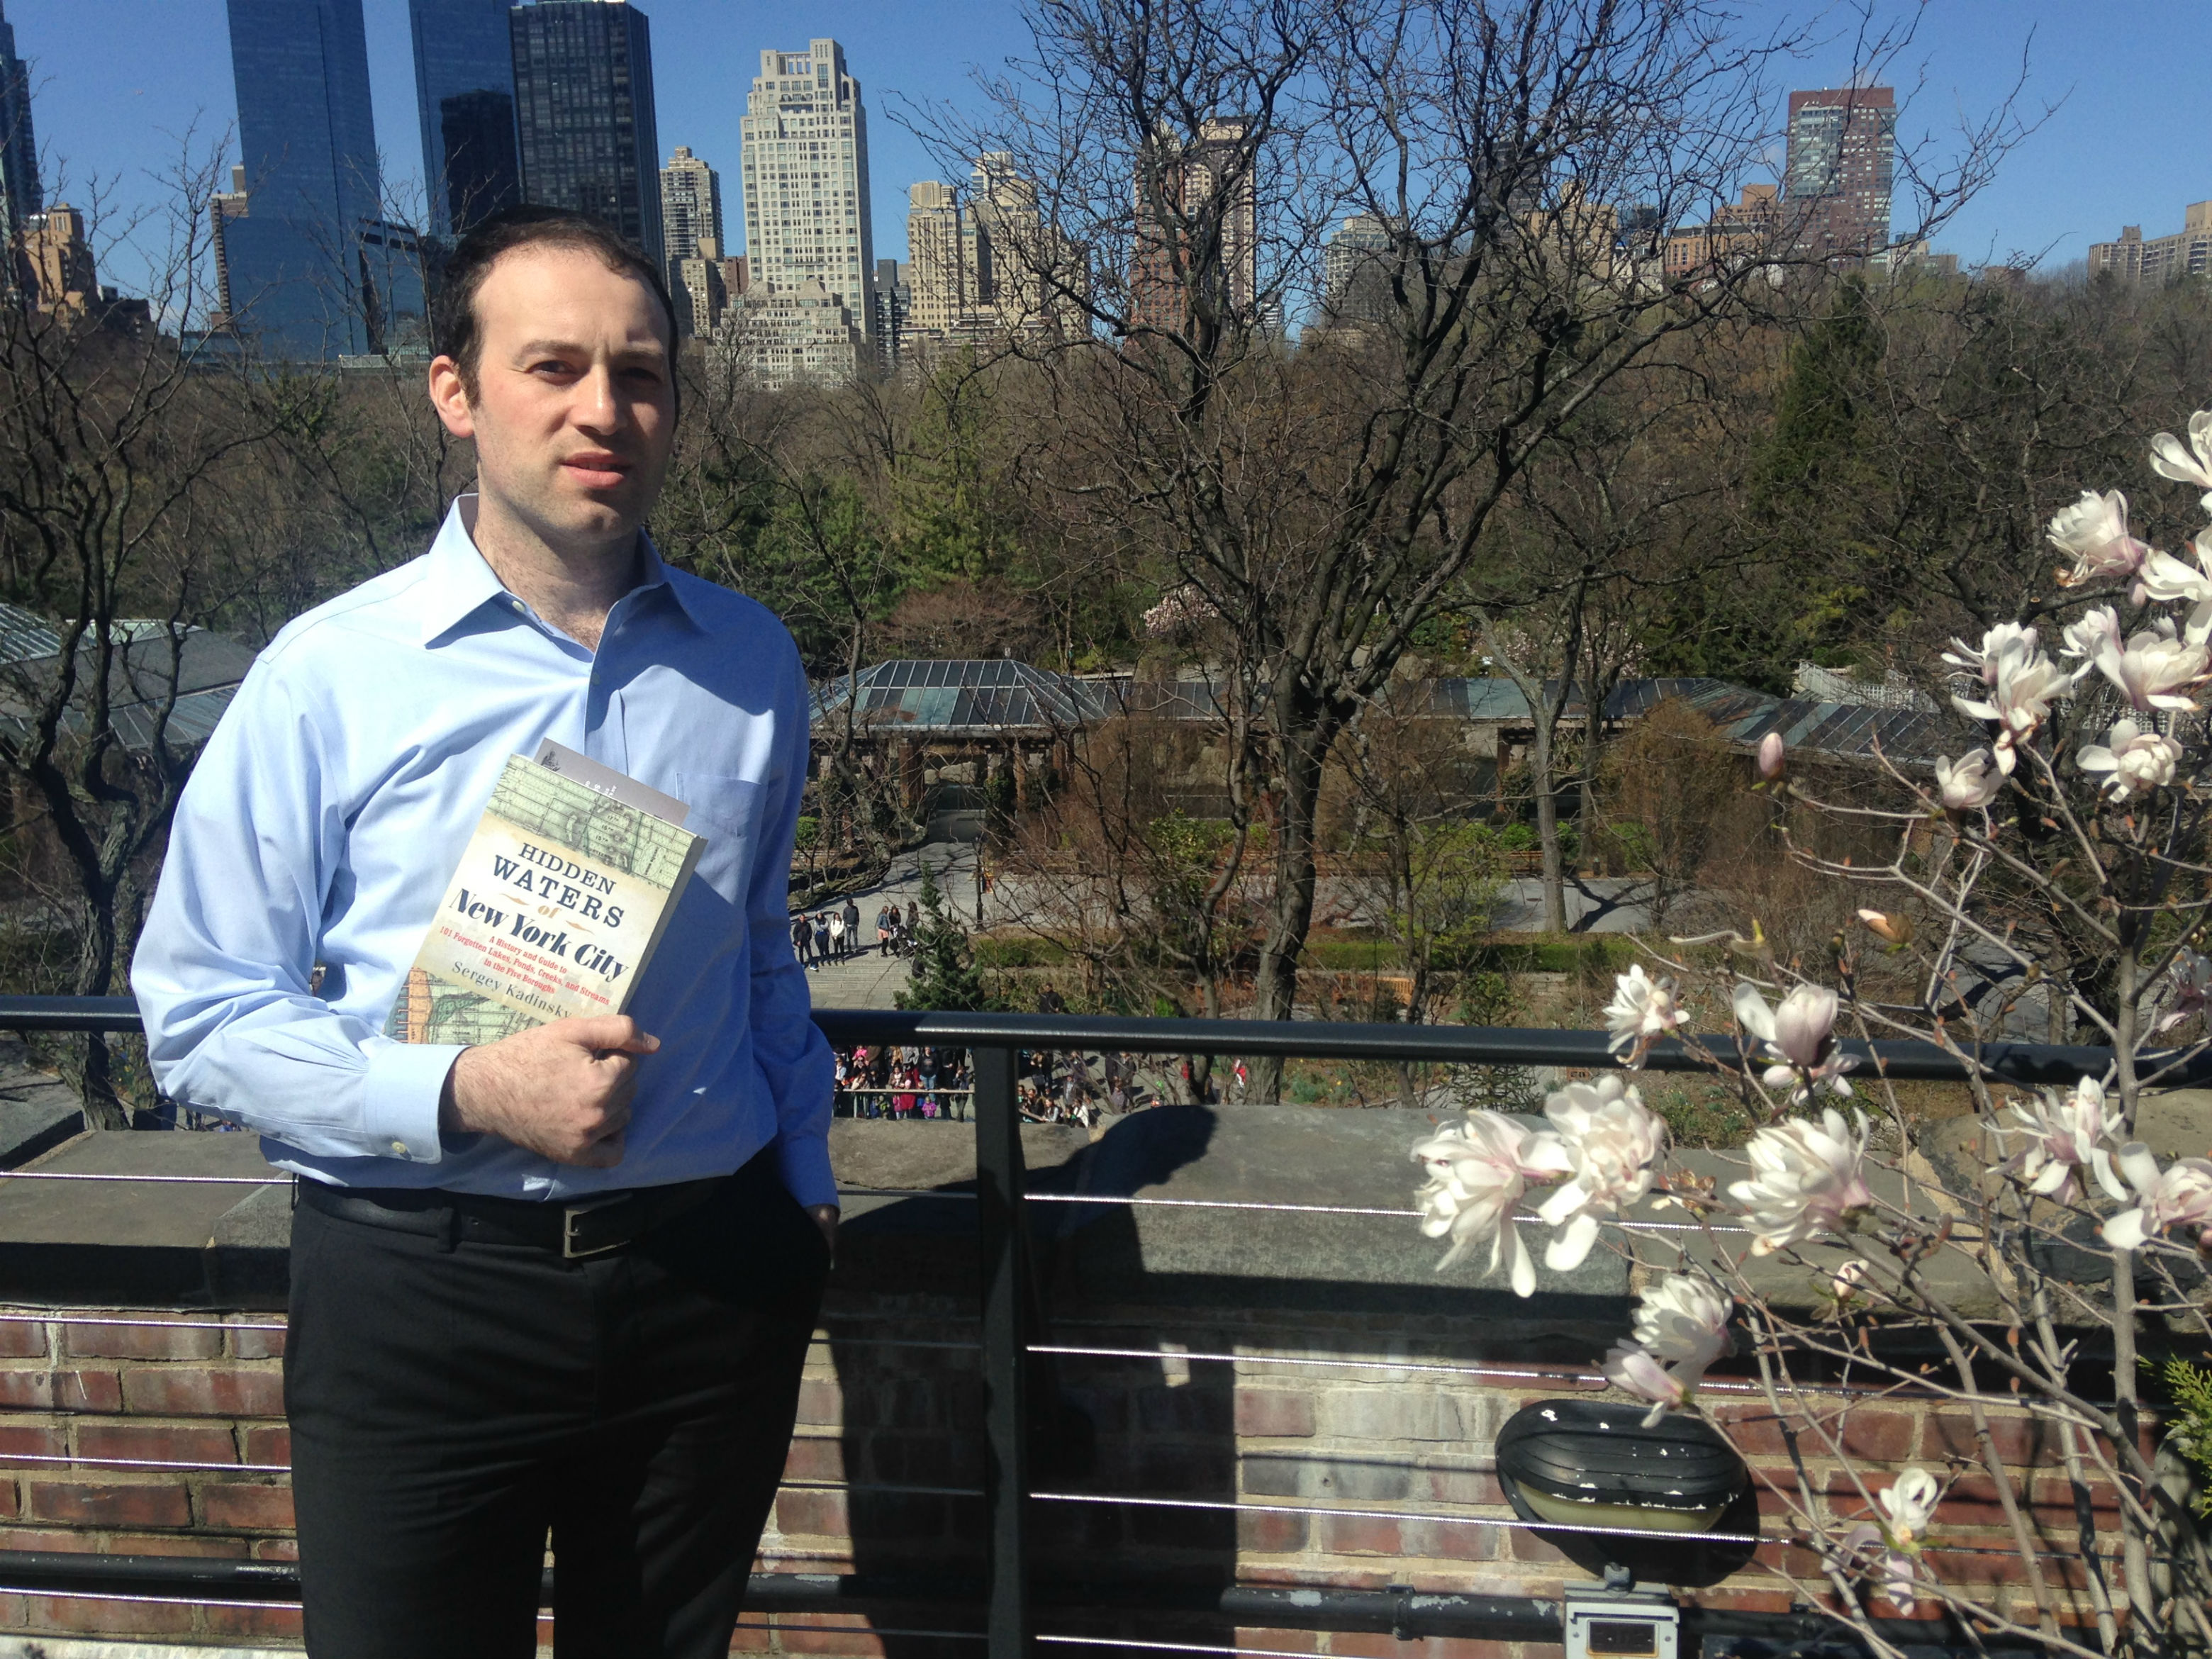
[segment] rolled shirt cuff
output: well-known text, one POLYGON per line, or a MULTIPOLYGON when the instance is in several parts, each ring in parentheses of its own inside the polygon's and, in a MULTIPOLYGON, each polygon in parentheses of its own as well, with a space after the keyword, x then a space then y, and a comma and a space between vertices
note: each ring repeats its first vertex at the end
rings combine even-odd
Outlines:
POLYGON ((465 1045, 387 1042, 377 1046, 369 1053, 363 1127, 366 1153, 421 1163, 438 1163, 443 1154, 439 1127, 441 1101, 447 1077, 465 1045))
POLYGON ((825 1137, 810 1135, 800 1139, 779 1139, 777 1148, 779 1173, 787 1189, 802 1206, 837 1206, 839 1200, 825 1137))

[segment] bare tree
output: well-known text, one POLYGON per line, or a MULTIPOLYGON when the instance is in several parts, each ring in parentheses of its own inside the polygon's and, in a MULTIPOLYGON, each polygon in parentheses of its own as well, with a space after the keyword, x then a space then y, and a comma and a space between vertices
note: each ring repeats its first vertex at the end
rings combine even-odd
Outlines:
MULTIPOLYGON (((0 568, 21 630, 46 636, 19 641, 1 675, 0 762, 14 781, 18 805, 33 802, 67 874, 60 918, 76 944, 71 991, 104 995, 116 991, 146 900, 146 857, 161 843, 210 718, 185 706, 210 641, 194 624, 228 599, 226 492, 272 431, 264 405, 191 346, 143 328, 94 294, 74 301, 35 283, 13 287, 0 303, 0 568)), ((197 319, 204 307, 205 204, 214 185, 214 165, 185 161, 172 180, 168 217, 125 228, 141 246, 158 241, 151 315, 174 324, 197 319)), ((96 1125, 123 1127, 129 1121, 107 1043, 93 1036, 76 1052, 88 1115, 96 1125)))
MULTIPOLYGON (((1161 586, 1188 589, 1219 618, 1231 702, 1254 715, 1254 741, 1236 760, 1269 805, 1273 903, 1256 968, 1256 1012, 1289 1017, 1316 892, 1314 817, 1326 756, 1430 617, 1461 585, 1511 483, 1612 378, 1766 287, 1767 260, 1729 261, 1688 277, 1665 275, 1650 241, 1623 247, 1615 204, 1651 203, 1657 224, 1686 220, 1729 198, 1770 143, 1774 100, 1765 74, 1796 42, 1738 43, 1717 8, 1675 0, 1031 0, 1029 58, 988 87, 991 109, 980 119, 930 114, 921 122, 949 161, 992 152, 1036 190, 1037 228, 1008 239, 1059 325, 1023 331, 1015 345, 1046 371, 1058 420, 1044 480, 1080 507, 1093 534, 1161 586), (1386 301, 1368 325, 1289 346, 1285 321, 1311 297, 1322 228, 1343 214, 1360 214, 1385 246, 1370 263, 1386 301)), ((1966 161, 1923 204, 1930 222, 1984 167, 2000 136, 1996 126, 1972 136, 1966 161)), ((1264 1097, 1279 1087, 1279 1062, 1260 1061, 1255 1086, 1264 1097)))

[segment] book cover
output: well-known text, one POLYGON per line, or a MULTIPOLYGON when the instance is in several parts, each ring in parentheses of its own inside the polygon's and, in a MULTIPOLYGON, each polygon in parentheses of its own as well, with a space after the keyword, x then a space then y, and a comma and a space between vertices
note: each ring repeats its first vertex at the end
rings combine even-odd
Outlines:
POLYGON ((511 756, 449 883, 387 1024, 388 1035, 406 1042, 482 1044, 560 1018, 621 1013, 707 843, 680 826, 684 805, 550 743, 534 757, 511 756))

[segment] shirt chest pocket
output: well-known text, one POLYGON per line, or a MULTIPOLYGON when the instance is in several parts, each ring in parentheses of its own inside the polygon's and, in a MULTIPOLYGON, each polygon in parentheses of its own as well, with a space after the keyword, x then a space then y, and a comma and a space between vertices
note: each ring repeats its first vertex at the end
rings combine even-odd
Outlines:
POLYGON ((756 860, 767 785, 725 775, 679 771, 677 793, 690 809, 684 827, 706 839, 693 880, 704 882, 725 899, 740 905, 756 860))

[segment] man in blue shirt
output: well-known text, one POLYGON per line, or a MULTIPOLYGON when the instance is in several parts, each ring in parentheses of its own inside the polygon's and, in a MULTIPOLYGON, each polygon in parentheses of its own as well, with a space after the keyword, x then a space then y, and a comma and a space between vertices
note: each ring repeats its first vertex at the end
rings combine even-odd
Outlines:
POLYGON ((838 1213, 827 1150, 832 1070, 791 945, 786 880, 807 763, 807 687, 787 632, 757 604, 663 564, 641 528, 669 465, 677 410, 672 306, 653 264, 592 220, 526 208, 487 221, 455 249, 438 303, 429 397, 449 431, 474 443, 479 476, 422 557, 298 618, 260 656, 185 791, 133 975, 156 1076, 169 1097, 259 1131, 272 1163, 299 1176, 286 1370, 307 1636, 318 1659, 530 1654, 548 1531, 556 1563, 556 1646, 562 1656, 722 1655, 783 1462, 838 1213), (501 765, 549 737, 684 801, 708 846, 623 1017, 559 1020, 479 1048, 404 1044, 384 1036, 387 1016, 501 765))

